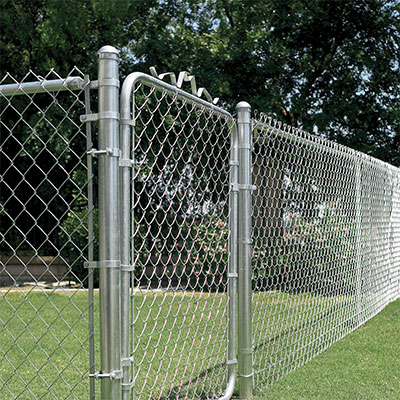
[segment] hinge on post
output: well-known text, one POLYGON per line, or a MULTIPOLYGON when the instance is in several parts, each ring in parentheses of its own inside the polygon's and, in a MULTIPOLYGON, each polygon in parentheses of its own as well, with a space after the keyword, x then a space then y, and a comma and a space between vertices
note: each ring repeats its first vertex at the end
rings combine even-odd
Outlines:
POLYGON ((133 379, 128 383, 121 383, 122 389, 124 391, 130 391, 133 387, 134 389, 134 381, 133 379))
POLYGON ((134 363, 134 357, 132 356, 127 358, 123 358, 122 357, 121 362, 122 367, 127 367, 134 363))
POLYGON ((120 268, 121 266, 121 264, 119 260, 105 260, 101 261, 88 261, 84 263, 84 267, 87 268, 91 269, 92 268, 99 268, 103 267, 108 268, 120 268))
MULTIPOLYGON (((122 367, 130 367, 134 362, 134 357, 132 356, 130 357, 121 359, 121 363, 122 367)), ((122 389, 124 391, 130 391, 134 386, 134 380, 132 379, 127 383, 121 383, 122 389)), ((124 265, 120 266, 123 267, 123 266, 124 265)))
POLYGON ((109 86, 120 87, 120 83, 119 79, 107 78, 102 78, 104 79, 91 81, 90 86, 91 89, 97 89, 101 86, 109 86))
POLYGON ((121 264, 121 268, 120 268, 122 272, 133 272, 134 270, 134 265, 121 264))
POLYGON ((97 372, 93 374, 89 374, 89 377, 93 378, 97 380, 99 379, 108 378, 112 380, 122 379, 123 375, 123 374, 122 370, 115 370, 108 373, 105 373, 101 371, 97 372))
POLYGON ((134 163, 135 162, 131 159, 123 159, 121 158, 119 162, 119 166, 122 167, 132 167, 134 163))
POLYGON ((120 149, 114 148, 107 148, 103 150, 101 150, 93 149, 87 152, 87 154, 93 156, 91 157, 96 157, 99 155, 106 155, 110 157, 115 157, 119 158, 121 157, 121 153, 120 149))
POLYGON ((121 119, 120 121, 121 125, 126 125, 135 126, 136 124, 135 125, 135 120, 131 119, 121 119))

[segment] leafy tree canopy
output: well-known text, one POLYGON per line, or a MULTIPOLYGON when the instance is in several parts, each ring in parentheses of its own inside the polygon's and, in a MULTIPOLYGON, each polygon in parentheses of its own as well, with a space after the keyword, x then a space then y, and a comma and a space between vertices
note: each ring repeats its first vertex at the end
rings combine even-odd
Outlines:
POLYGON ((231 110, 239 100, 247 100, 256 108, 273 114, 283 121, 320 134, 400 166, 400 2, 383 0, 205 0, 120 0, 116 1, 96 0, 2 0, 0 27, 1 33, 2 72, 8 71, 18 78, 22 78, 30 67, 37 73, 44 73, 52 67, 61 74, 67 74, 74 65, 96 76, 95 52, 104 44, 111 44, 121 49, 123 75, 136 70, 146 70, 153 64, 162 72, 188 70, 231 110))

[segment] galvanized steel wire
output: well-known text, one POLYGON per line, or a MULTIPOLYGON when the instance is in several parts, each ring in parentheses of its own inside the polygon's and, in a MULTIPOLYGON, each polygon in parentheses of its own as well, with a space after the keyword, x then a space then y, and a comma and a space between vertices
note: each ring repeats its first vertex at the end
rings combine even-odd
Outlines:
POLYGON ((139 79, 133 89, 134 104, 132 113, 134 166, 132 180, 132 250, 134 289, 132 293, 133 321, 134 392, 137 399, 168 398, 218 398, 226 388, 227 309, 229 214, 230 168, 229 164, 232 122, 228 115, 184 97, 179 96, 173 91, 154 85, 143 79, 139 79))
POLYGON ((84 127, 79 120, 79 115, 85 113, 85 76, 75 67, 65 80, 52 70, 44 78, 31 71, 19 82, 7 74, 1 82, 0 100, 1 110, 1 177, 0 186, 1 206, 0 210, 1 224, 0 232, 1 268, 0 304, 1 314, 0 343, 0 397, 5 399, 38 398, 77 399, 80 393, 88 399, 88 388, 89 358, 90 337, 88 328, 92 304, 79 300, 91 280, 82 265, 93 255, 92 235, 89 231, 92 214, 90 189, 92 172, 86 153, 90 146, 84 127))
POLYGON ((257 188, 253 196, 253 331, 255 387, 259 389, 272 383, 317 355, 341 338, 363 324, 389 303, 400 296, 399 278, 400 264, 399 218, 400 210, 400 169, 363 154, 283 124, 263 114, 258 114, 253 123, 253 182, 257 188))

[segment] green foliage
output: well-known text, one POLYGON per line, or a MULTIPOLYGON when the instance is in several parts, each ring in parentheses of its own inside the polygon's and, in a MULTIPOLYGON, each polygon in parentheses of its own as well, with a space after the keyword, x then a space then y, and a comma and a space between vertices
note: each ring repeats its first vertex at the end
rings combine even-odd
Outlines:
POLYGON ((76 97, 67 92, 57 93, 57 102, 53 97, 46 94, 36 95, 34 101, 28 96, 20 96, 12 99, 10 104, 4 98, 0 98, 3 126, 1 140, 2 155, 1 160, 1 170, 2 186, 0 192, 0 201, 4 206, 5 216, 0 225, 0 233, 7 235, 0 245, 3 254, 8 255, 15 251, 30 254, 50 255, 57 256, 59 228, 59 224, 66 216, 66 203, 74 207, 78 196, 85 192, 85 180, 76 181, 76 169, 85 155, 86 141, 83 133, 75 122, 79 117, 79 104, 76 97), (64 110, 69 110, 68 119, 64 110))
POLYGON ((205 217, 199 222, 193 221, 183 230, 187 230, 187 236, 191 238, 184 243, 177 242, 175 246, 181 257, 182 262, 180 265, 181 273, 187 280, 190 287, 197 290, 209 290, 226 291, 226 278, 228 258, 228 243, 229 233, 228 224, 217 216, 214 215, 209 217, 205 217))
POLYGON ((283 232, 279 239, 268 239, 267 244, 255 243, 253 255, 254 263, 254 281, 255 289, 276 288, 280 290, 295 292, 310 291, 327 295, 334 295, 354 292, 356 277, 350 273, 349 264, 355 262, 356 254, 356 222, 337 209, 333 203, 327 203, 322 206, 321 215, 311 219, 289 213, 290 224, 283 232))
MULTIPOLYGON (((68 0, 68 7, 62 0, 4 0, 1 5, 0 26, 1 75, 8 71, 18 79, 22 79, 30 68, 45 76, 51 67, 64 77, 76 65, 96 79, 96 51, 105 44, 111 44, 121 49, 121 75, 125 76, 135 70, 146 70, 154 64, 160 72, 187 70, 197 75, 200 83, 223 100, 223 106, 232 110, 238 101, 247 100, 256 108, 274 114, 277 118, 310 131, 322 133, 327 137, 400 166, 400 109, 398 105, 400 94, 399 52, 400 40, 400 4, 381 0, 332 1, 320 0, 217 1, 211 0, 160 1, 152 0, 107 2, 102 0, 68 0)), ((290 245, 299 250, 316 241, 314 234, 291 235, 290 245)), ((69 152, 63 153, 62 137, 55 137, 50 150, 68 164, 69 152)), ((42 122, 32 115, 32 126, 40 127, 40 139, 46 141, 51 134, 41 127, 42 122)), ((33 135, 27 140, 31 152, 37 152, 38 137, 33 135)), ((51 207, 58 219, 64 222, 62 203, 51 207)), ((166 119, 165 128, 175 125, 177 137, 181 134, 178 122, 166 119)), ((161 158, 156 166, 149 162, 153 171, 167 170, 161 158)), ((150 130, 147 138, 143 138, 142 145, 145 149, 152 138, 150 130)), ((58 135, 67 137, 71 128, 59 129, 58 135)), ((71 187, 64 186, 65 196, 70 200, 71 187)), ((310 228, 301 222, 304 232, 310 228)), ((153 141, 155 155, 158 144, 153 141)), ((171 175, 182 170, 181 165, 171 175)), ((151 180, 142 184, 152 185, 151 180)))
POLYGON ((400 111, 397 100, 400 96, 399 50, 400 42, 400 3, 381 0, 332 1, 320 0, 276 0, 244 2, 240 0, 222 1, 207 0, 161 1, 152 0, 107 2, 100 0, 81 1, 69 0, 67 8, 62 0, 3 0, 0 24, 1 32, 2 72, 8 71, 20 79, 30 67, 38 73, 46 73, 52 66, 62 75, 68 73, 74 64, 95 76, 96 71, 95 52, 105 44, 111 44, 121 49, 123 75, 155 65, 159 71, 174 71, 187 70, 199 76, 202 85, 206 86, 214 96, 222 98, 226 107, 233 109, 238 101, 246 99, 256 108, 271 113, 285 122, 324 134, 332 139, 400 166, 400 111))

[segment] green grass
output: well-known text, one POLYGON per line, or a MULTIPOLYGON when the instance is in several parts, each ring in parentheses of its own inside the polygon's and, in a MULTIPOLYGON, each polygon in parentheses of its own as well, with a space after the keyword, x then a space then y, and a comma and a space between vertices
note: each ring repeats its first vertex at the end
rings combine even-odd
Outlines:
MULTIPOLYGON (((187 397, 204 398, 211 393, 218 395, 225 386, 226 367, 225 362, 226 296, 222 294, 209 294, 173 292, 147 292, 135 294, 135 330, 136 388, 137 398, 146 399, 152 398, 173 399, 187 397)), ((4 400, 33 398, 44 399, 88 399, 88 330, 87 293, 82 291, 63 293, 59 291, 42 293, 34 292, 25 293, 4 291, 0 301, 0 398, 4 400)), ((259 389, 257 400, 266 399, 391 399, 395 400, 396 384, 400 387, 397 372, 400 368, 396 350, 400 342, 400 300, 386 308, 375 318, 306 365, 276 382, 263 392, 259 389)), ((354 299, 339 296, 331 298, 306 294, 291 294, 275 292, 253 294, 254 321, 255 369, 263 372, 256 375, 257 387, 262 388, 262 383, 270 377, 286 375, 290 359, 286 349, 295 349, 296 360, 301 360, 320 351, 343 330, 343 324, 350 319, 341 310, 354 307, 354 299), (328 326, 339 326, 338 331, 328 330, 326 335, 321 337, 318 332, 328 326), (306 336, 311 344, 296 350, 295 343, 303 341, 306 336), (276 359, 284 359, 284 363, 276 363, 276 359), (276 364, 273 370, 265 367, 276 364), (263 322, 268 315, 269 324, 263 322)), ((96 330, 98 333, 98 295, 96 295, 95 310, 96 330)), ((97 337, 96 353, 98 358, 99 350, 97 337)))
POLYGON ((54 399, 56 395, 62 398, 73 398, 72 393, 76 394, 78 398, 88 398, 87 393, 88 356, 88 302, 87 293, 77 291, 70 296, 65 294, 31 292, 25 293, 10 292, 3 295, 0 301, 0 318, 1 322, 0 339, 0 398, 5 400, 12 399, 18 395, 23 399, 35 398, 33 396, 43 399, 54 399), (29 388, 28 392, 23 390, 29 388))
MULTIPOLYGON (((159 292, 135 293, 135 357, 137 374, 135 389, 137 396, 144 399, 151 398, 169 399, 184 396, 204 396, 211 393, 217 395, 226 384, 226 294, 205 293, 159 292)), ((87 293, 77 291, 65 293, 55 292, 37 293, 6 292, 0 300, 0 318, 1 322, 0 337, 0 399, 5 400, 12 399, 21 393, 20 399, 36 397, 42 399, 88 399, 88 304, 87 293)), ((95 295, 96 332, 99 331, 98 295, 95 295)), ((96 354, 98 359, 99 349, 97 336, 96 354)))
POLYGON ((286 376, 269 387, 261 393, 261 389, 253 400, 275 399, 279 400, 400 400, 400 299, 389 305, 376 316, 364 325, 335 344, 326 351, 304 366, 286 376))

